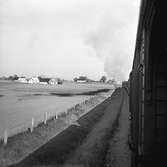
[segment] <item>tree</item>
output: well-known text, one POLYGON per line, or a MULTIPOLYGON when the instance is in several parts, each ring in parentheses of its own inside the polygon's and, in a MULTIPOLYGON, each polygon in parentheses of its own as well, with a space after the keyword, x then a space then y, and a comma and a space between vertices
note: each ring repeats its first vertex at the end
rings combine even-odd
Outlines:
POLYGON ((9 76, 8 79, 11 80, 18 80, 19 77, 15 74, 14 76, 9 76))
POLYGON ((63 84, 63 82, 59 77, 57 80, 58 84, 63 84))
POLYGON ((100 80, 100 82, 101 82, 105 83, 107 79, 107 77, 106 76, 102 76, 100 80))
POLYGON ((78 79, 76 78, 72 79, 75 81, 73 82, 77 82, 78 79))
POLYGON ((19 77, 15 74, 13 77, 13 80, 18 80, 19 77))

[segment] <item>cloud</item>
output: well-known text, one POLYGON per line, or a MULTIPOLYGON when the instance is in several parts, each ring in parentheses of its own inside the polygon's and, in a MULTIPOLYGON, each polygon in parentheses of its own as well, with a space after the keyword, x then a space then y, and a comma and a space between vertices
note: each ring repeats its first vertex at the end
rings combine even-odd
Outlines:
POLYGON ((128 79, 128 76, 131 69, 135 46, 136 35, 138 16, 139 3, 128 3, 128 0, 127 0, 127 4, 121 4, 121 6, 118 5, 119 4, 114 4, 117 6, 112 6, 112 11, 109 9, 105 12, 101 21, 97 27, 95 32, 90 32, 86 34, 85 39, 85 44, 87 45, 94 50, 95 54, 100 60, 104 61, 104 69, 106 73, 107 73, 109 77, 114 78, 120 81, 123 80, 128 79))
POLYGON ((137 20, 139 5, 139 0, 58 0, 0 0, 0 33, 1 37, 0 42, 0 70, 4 74, 21 73, 25 74, 44 73, 57 75, 61 73, 61 76, 69 78, 75 75, 85 74, 92 77, 97 78, 106 73, 110 77, 119 80, 126 79, 131 68, 134 49, 136 29, 137 29, 137 20))

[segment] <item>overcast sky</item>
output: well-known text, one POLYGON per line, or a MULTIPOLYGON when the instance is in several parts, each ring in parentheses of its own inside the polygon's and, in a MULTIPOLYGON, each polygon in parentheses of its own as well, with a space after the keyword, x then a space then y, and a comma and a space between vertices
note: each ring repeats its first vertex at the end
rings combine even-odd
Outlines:
POLYGON ((67 79, 71 79, 81 75, 85 75, 93 79, 98 79, 103 75, 120 80, 127 79, 132 65, 135 44, 138 18, 139 7, 140 3, 139 0, 0 0, 0 75, 12 75, 14 74, 32 76, 30 75, 44 75, 60 77, 67 79))

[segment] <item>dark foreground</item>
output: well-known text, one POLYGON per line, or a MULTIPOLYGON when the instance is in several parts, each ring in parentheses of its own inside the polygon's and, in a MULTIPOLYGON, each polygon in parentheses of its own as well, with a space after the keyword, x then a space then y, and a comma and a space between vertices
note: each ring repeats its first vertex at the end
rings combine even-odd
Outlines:
POLYGON ((36 166, 43 167, 61 166, 68 167, 66 166, 89 167, 130 167, 130 151, 128 145, 129 124, 128 115, 129 117, 128 108, 128 95, 124 89, 118 88, 110 97, 91 111, 82 117, 78 120, 78 124, 72 125, 54 138, 34 152, 27 157, 19 163, 11 166, 16 167, 36 166))

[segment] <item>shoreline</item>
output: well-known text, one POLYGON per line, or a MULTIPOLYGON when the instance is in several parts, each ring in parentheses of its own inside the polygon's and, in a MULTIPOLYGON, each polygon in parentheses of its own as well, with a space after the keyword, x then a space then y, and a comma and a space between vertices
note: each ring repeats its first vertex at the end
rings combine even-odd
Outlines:
POLYGON ((46 124, 42 123, 38 124, 31 133, 30 129, 24 132, 18 134, 11 137, 9 137, 8 142, 5 146, 1 140, 0 145, 0 164, 4 167, 18 162, 47 142, 72 124, 76 124, 77 126, 77 120, 82 116, 101 103, 113 93, 107 92, 109 93, 108 95, 104 94, 100 94, 90 98, 81 103, 77 104, 71 108, 66 111, 59 114, 56 120, 55 116, 49 119, 46 124))

